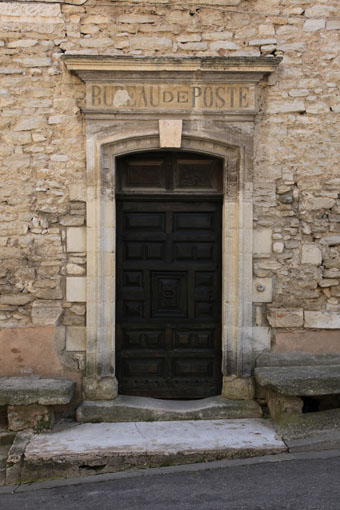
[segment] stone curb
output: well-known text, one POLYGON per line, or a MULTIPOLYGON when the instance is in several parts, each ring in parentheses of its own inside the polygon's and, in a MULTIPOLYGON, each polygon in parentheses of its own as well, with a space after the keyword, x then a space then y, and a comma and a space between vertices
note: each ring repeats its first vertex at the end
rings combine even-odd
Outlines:
POLYGON ((237 459, 231 459, 219 461, 215 461, 163 467, 158 467, 147 469, 134 469, 113 473, 100 474, 88 476, 60 479, 34 483, 10 485, 0 487, 0 495, 21 492, 27 492, 61 487, 105 482, 113 480, 146 476, 165 475, 170 473, 203 471, 241 466, 281 462, 287 462, 297 460, 305 460, 324 459, 340 457, 340 449, 332 449, 334 450, 301 452, 291 453, 281 453, 256 457, 237 459))

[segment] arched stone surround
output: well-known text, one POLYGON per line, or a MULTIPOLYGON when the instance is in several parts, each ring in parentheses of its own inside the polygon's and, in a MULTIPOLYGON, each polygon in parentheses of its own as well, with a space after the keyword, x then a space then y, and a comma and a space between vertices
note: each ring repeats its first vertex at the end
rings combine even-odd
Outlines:
MULTIPOLYGON (((115 376, 115 157, 141 151, 160 150, 158 124, 151 120, 131 126, 127 125, 123 128, 116 123, 112 126, 96 126, 88 130, 87 143, 87 327, 85 397, 91 400, 108 400, 116 397, 119 389, 115 376)), ((224 161, 224 186, 222 242, 222 374, 250 377, 253 359, 252 313, 252 136, 230 126, 216 127, 210 122, 184 121, 181 149, 222 157, 224 161)))

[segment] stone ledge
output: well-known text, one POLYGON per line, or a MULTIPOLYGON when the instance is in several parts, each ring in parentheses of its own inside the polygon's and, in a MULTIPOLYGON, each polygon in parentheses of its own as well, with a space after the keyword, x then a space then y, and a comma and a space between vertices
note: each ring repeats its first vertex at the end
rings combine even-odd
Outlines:
POLYGON ((340 354, 336 353, 316 354, 299 351, 292 351, 283 353, 271 352, 264 352, 257 358, 256 365, 258 367, 273 367, 296 366, 313 366, 336 365, 340 365, 340 354))
POLYGON ((111 401, 83 401, 77 411, 77 421, 84 422, 114 422, 147 421, 192 420, 223 419, 250 418, 258 418, 262 416, 262 412, 260 407, 254 400, 228 400, 218 396, 200 400, 188 401, 165 400, 143 397, 119 396, 111 401))
POLYGON ((331 365, 319 366, 290 366, 260 367, 255 369, 255 378, 257 383, 261 386, 287 396, 317 396, 335 394, 340 394, 340 365, 331 365))
POLYGON ((36 377, 4 377, 0 379, 0 406, 11 405, 21 405, 25 406, 33 404, 48 405, 61 405, 68 404, 73 397, 75 385, 74 381, 67 379, 43 379, 36 377))

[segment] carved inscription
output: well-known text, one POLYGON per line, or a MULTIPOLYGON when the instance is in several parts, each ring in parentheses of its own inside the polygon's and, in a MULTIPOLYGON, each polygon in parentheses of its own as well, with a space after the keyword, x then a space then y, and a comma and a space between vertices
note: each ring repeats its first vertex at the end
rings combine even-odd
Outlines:
POLYGON ((126 110, 145 110, 162 109, 171 110, 175 109, 200 110, 220 110, 224 111, 243 110, 249 111, 255 109, 255 86, 251 84, 202 84, 198 85, 186 84, 174 85, 160 84, 140 85, 142 84, 131 85, 92 83, 87 85, 87 105, 89 109, 126 110))

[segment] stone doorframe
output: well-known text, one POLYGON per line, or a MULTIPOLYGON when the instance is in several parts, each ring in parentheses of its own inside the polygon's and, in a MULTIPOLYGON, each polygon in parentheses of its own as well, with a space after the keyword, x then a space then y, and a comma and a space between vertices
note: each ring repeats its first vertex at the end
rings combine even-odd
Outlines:
POLYGON ((115 57, 97 58, 71 55, 64 58, 67 68, 77 74, 87 85, 87 102, 84 111, 87 123, 86 139, 87 151, 87 321, 85 397, 90 400, 110 400, 118 396, 118 384, 115 374, 115 161, 118 156, 144 151, 160 150, 159 119, 182 119, 182 135, 179 150, 189 151, 221 157, 224 162, 224 188, 222 236, 222 372, 224 376, 250 377, 253 364, 253 359, 256 348, 252 325, 252 246, 253 218, 252 214, 253 144, 254 123, 257 105, 255 84, 265 75, 273 71, 281 60, 272 58, 194 59, 139 59, 125 58, 117 63, 115 57), (174 85, 183 70, 186 82, 199 83, 212 91, 212 79, 219 83, 250 83, 251 102, 244 108, 239 104, 236 111, 231 108, 223 112, 200 109, 195 111, 173 111, 141 111, 119 109, 118 103, 109 108, 94 107, 93 103, 97 96, 91 94, 90 86, 98 81, 96 95, 105 82, 118 82, 123 88, 130 84, 143 79, 167 83, 166 67, 170 69, 168 78, 174 85))

